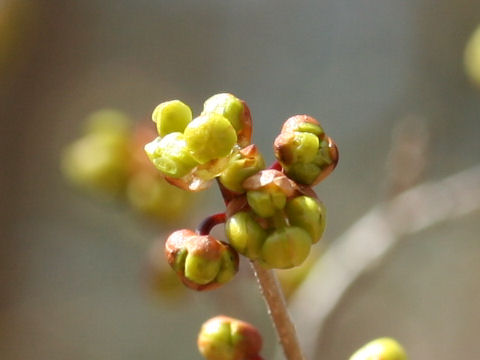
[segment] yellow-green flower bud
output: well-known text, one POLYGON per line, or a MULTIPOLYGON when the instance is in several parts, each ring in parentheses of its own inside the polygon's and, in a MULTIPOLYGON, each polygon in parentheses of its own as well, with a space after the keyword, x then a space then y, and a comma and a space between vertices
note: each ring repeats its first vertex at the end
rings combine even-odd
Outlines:
POLYGON ((313 244, 314 243, 318 242, 322 236, 325 229, 325 209, 322 203, 312 197, 304 196, 298 196, 288 201, 285 208, 285 212, 291 225, 297 226, 308 232, 312 239, 313 244))
POLYGON ((213 96, 206 100, 204 104, 203 113, 216 113, 221 115, 228 119, 237 132, 242 129, 242 125, 243 105, 240 99, 236 98, 234 95, 227 93, 220 93, 213 96))
POLYGON ((225 225, 226 234, 232 247, 241 254, 253 260, 259 259, 262 247, 267 235, 266 231, 258 224, 248 212, 241 211, 237 213, 228 219, 225 225))
POLYGON ((65 150, 62 157, 62 170, 65 176, 73 183, 78 186, 95 192, 115 195, 119 195, 124 189, 126 183, 128 172, 128 138, 122 134, 116 133, 98 132, 93 132, 88 134, 80 139, 69 145, 65 150))
POLYGON ((175 178, 180 178, 188 174, 198 164, 190 153, 186 145, 183 134, 177 132, 173 132, 162 138, 159 137, 146 145, 145 146, 146 153, 157 169, 166 175, 175 178))
POLYGON ((186 278, 200 285, 204 285, 214 281, 220 269, 220 259, 216 259, 206 258, 204 254, 200 253, 188 253, 185 259, 185 267, 184 271, 186 278))
POLYGON ((228 93, 221 93, 213 96, 206 100, 204 104, 204 108, 202 114, 216 113, 227 118, 234 128, 236 132, 240 146, 244 147, 250 143, 252 122, 251 119, 250 112, 245 102, 239 99, 233 95, 228 93))
POLYGON ((152 119, 156 124, 158 133, 161 138, 169 134, 175 132, 183 132, 186 127, 192 120, 192 113, 190 108, 182 102, 178 100, 171 100, 173 101, 164 102, 158 105, 154 110, 152 115, 152 119))
POLYGON ((224 316, 218 316, 209 320, 203 324, 199 334, 197 342, 199 350, 206 360, 241 360, 260 359, 259 355, 262 345, 262 339, 260 334, 256 328, 250 324, 239 320, 224 316))
POLYGON ((270 189, 266 190, 256 190, 248 191, 246 195, 247 199, 249 205, 255 213, 264 218, 273 216, 278 210, 282 210, 285 206, 286 202, 286 196, 283 192, 279 191, 275 191, 275 189, 270 189))
POLYGON ((310 235, 304 230, 298 227, 291 226, 275 230, 272 234, 267 237, 262 248, 262 255, 261 259, 266 266, 273 268, 285 269, 294 267, 302 264, 309 254, 312 242, 310 235))
POLYGON ((165 245, 165 251, 168 262, 186 286, 196 290, 206 290, 215 288, 232 279, 238 270, 238 255, 234 249, 229 245, 221 242, 209 235, 198 235, 192 231, 184 229, 172 233, 168 238, 165 245))
POLYGON ((237 138, 235 130, 229 121, 224 116, 214 113, 207 113, 196 118, 186 126, 184 133, 187 146, 192 155, 199 163, 203 164, 209 161, 229 155, 234 145, 236 144, 237 138))
POLYGON ((255 145, 249 145, 236 153, 232 156, 226 168, 222 172, 219 179, 223 186, 224 186, 229 190, 238 193, 244 193, 245 189, 242 185, 245 179, 261 170, 266 166, 262 156, 255 145))
POLYGON ((361 348, 351 356, 349 360, 407 360, 407 356, 405 351, 401 345, 398 342, 391 338, 379 338, 368 343, 361 348))

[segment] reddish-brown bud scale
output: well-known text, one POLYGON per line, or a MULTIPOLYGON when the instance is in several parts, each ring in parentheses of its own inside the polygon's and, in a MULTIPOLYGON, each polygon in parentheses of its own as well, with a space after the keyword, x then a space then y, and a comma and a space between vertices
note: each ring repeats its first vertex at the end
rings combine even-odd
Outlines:
MULTIPOLYGON (((314 118, 310 116, 306 115, 295 115, 286 120, 283 125, 281 131, 281 133, 292 133, 300 128, 302 124, 306 123, 315 125, 320 126, 320 123, 314 118)), ((324 134, 325 133, 319 135, 319 137, 323 138, 324 134)))
POLYGON ((270 189, 274 189, 282 192, 288 197, 292 196, 297 192, 298 188, 297 184, 280 171, 272 169, 269 169, 260 171, 256 174, 246 179, 243 184, 244 188, 248 190, 270 189))
POLYGON ((238 144, 242 147, 244 147, 250 144, 251 143, 252 131, 252 119, 249 107, 245 101, 241 100, 241 102, 243 105, 243 120, 242 122, 243 126, 241 130, 237 133, 237 140, 238 144))
POLYGON ((338 161, 338 150, 335 143, 331 138, 327 136, 317 120, 307 115, 297 115, 288 119, 284 124, 280 133, 274 141, 274 148, 275 156, 281 164, 285 173, 291 178, 301 184, 312 186, 316 185, 332 172, 338 161))
POLYGON ((169 236, 165 245, 165 253, 169 264, 179 276, 181 280, 186 286, 199 291, 214 289, 230 279, 238 270, 238 266, 239 260, 237 252, 228 244, 219 241, 209 235, 199 235, 192 231, 187 229, 176 231, 169 236))

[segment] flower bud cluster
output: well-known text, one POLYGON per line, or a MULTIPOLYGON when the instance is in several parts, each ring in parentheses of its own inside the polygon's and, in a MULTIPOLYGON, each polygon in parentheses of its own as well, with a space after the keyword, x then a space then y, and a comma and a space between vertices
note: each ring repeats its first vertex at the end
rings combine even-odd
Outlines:
POLYGON ((260 334, 256 328, 250 324, 243 321, 225 316, 217 316, 210 319, 202 325, 197 342, 200 353, 208 360, 249 360, 262 359, 259 355, 262 345, 262 339, 260 334))
POLYGON ((239 149, 249 144, 251 136, 251 121, 249 109, 244 102, 230 94, 218 94, 206 100, 202 113, 192 120, 192 113, 189 107, 179 100, 164 102, 157 106, 152 115, 152 119, 157 125, 158 137, 145 146, 145 151, 152 162, 168 181, 181 188, 192 191, 199 191, 208 187, 212 179, 220 175, 229 163, 231 155, 237 153, 239 149))
MULTIPOLYGON (((178 100, 162 103, 154 110, 152 118, 157 127, 158 137, 144 147, 149 158, 169 182, 183 189, 197 191, 206 188, 216 177, 228 208, 224 218, 226 236, 230 245, 223 244, 209 235, 210 228, 200 229, 197 233, 187 230, 175 231, 168 239, 166 244, 168 261, 184 283, 198 291, 215 287, 221 282, 217 272, 222 270, 220 249, 229 254, 225 259, 234 259, 231 254, 238 253, 269 268, 288 269, 302 264, 309 254, 311 246, 319 241, 325 229, 325 209, 310 186, 318 183, 334 169, 339 156, 335 144, 325 133, 317 120, 305 115, 297 115, 287 120, 273 146, 278 162, 268 169, 256 146, 250 143, 252 129, 250 113, 246 104, 231 94, 217 94, 207 100, 199 117, 192 120, 192 113, 189 107, 178 100)), ((228 269, 237 269, 235 264, 228 269)))
POLYGON ((306 195, 304 190, 278 170, 269 169, 261 171, 245 180, 243 185, 246 190, 245 201, 239 208, 232 208, 225 227, 227 236, 231 245, 241 254, 252 260, 257 260, 267 267, 285 269, 301 265, 310 252, 311 245, 319 241, 325 229, 325 210, 322 203, 312 196, 306 195))

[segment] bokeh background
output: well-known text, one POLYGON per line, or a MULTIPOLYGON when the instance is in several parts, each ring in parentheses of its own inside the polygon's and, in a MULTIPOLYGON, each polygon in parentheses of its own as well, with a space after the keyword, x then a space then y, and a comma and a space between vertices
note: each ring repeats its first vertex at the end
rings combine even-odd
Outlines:
MULTIPOLYGON (((330 213, 325 242, 331 242, 385 195, 392 130, 401 119, 414 115, 427 121, 430 140, 424 178, 433 181, 476 164, 480 159, 480 93, 464 75, 462 55, 468 37, 480 20, 480 2, 447 0, 193 1, 118 0, 114 1, 0 0, 1 225, 0 230, 0 358, 5 360, 54 359, 200 359, 194 340, 201 322, 218 313, 239 317, 257 325, 265 336, 264 358, 273 359, 275 340, 264 305, 244 262, 243 275, 218 291, 170 299, 152 297, 141 282, 145 254, 153 239, 164 236, 171 228, 154 224, 134 215, 126 206, 91 198, 67 185, 58 168, 62 149, 79 135, 85 115, 101 107, 117 107, 139 121, 148 118, 157 103, 178 97, 199 113, 203 100, 215 93, 229 91, 249 102, 254 121, 254 140, 269 161, 273 159, 271 145, 284 120, 295 113, 307 113, 318 118, 340 147, 341 161, 335 173, 317 188, 330 213)), ((407 348, 412 359, 476 358, 478 351, 480 288, 480 217, 479 212, 435 227, 406 239, 376 271, 362 278, 350 291, 330 319, 325 337, 319 340, 315 359, 346 359, 356 348, 373 338, 385 335, 397 337, 407 348)), ((221 210, 221 201, 213 188, 193 208, 181 226, 194 227, 207 212, 221 210)))

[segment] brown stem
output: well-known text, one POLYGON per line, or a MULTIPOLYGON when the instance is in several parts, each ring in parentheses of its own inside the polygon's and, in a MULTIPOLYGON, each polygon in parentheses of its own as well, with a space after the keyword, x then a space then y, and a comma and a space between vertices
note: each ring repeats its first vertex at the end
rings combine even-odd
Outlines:
POLYGON ((283 294, 277 279, 273 271, 264 269, 261 265, 256 262, 250 262, 253 269, 260 287, 263 296, 267 305, 269 313, 274 324, 278 337, 283 348, 284 353, 287 360, 303 360, 305 359, 302 353, 297 336, 295 327, 288 312, 283 294))
POLYGON ((210 232, 213 228, 214 227, 219 224, 225 223, 226 219, 226 214, 224 213, 219 213, 212 215, 204 219, 200 225, 198 227, 196 231, 198 235, 209 235, 210 232))

